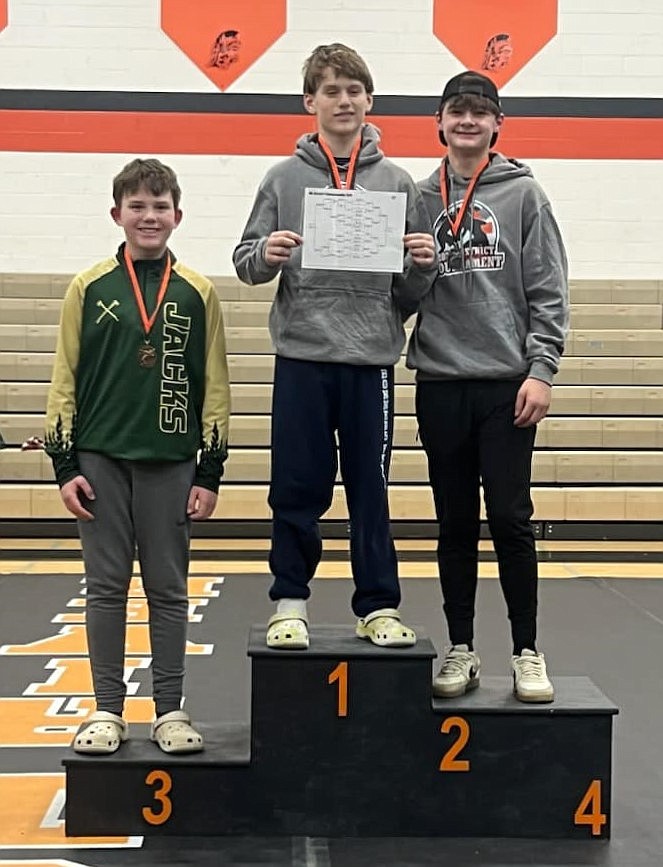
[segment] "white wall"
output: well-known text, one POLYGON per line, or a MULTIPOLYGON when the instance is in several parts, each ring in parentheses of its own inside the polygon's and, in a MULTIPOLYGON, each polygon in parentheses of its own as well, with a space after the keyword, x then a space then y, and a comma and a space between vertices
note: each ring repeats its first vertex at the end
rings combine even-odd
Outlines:
MULTIPOLYGON (((215 87, 159 29, 159 0, 9 0, 9 27, 0 34, 0 81, 4 88, 26 89, 215 92, 215 87)), ((120 239, 108 215, 111 178, 133 154, 80 154, 0 152, 0 272, 73 272, 110 253, 120 239)), ((230 92, 299 93, 301 64, 313 47, 323 42, 344 41, 361 51, 371 66, 378 94, 438 94, 445 80, 463 67, 432 34, 432 0, 289 0, 287 33, 230 88, 230 92)), ((540 160, 530 163, 552 200, 568 246, 573 278, 663 278, 663 165, 657 161, 540 160)), ((559 35, 501 90, 504 96, 663 96, 663 4, 658 0, 559 0, 559 35)), ((232 273, 230 254, 239 235, 258 182, 273 159, 261 157, 167 155, 162 158, 177 170, 184 193, 185 220, 172 241, 178 255, 195 268, 216 275, 232 273)), ((419 179, 432 171, 436 160, 398 160, 419 179)))

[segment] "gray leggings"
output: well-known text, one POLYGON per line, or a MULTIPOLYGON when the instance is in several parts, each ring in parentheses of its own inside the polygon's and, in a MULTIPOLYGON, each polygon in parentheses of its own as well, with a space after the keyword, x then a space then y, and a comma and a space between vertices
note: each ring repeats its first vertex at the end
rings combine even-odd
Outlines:
POLYGON ((188 612, 187 579, 189 560, 190 524, 186 514, 186 504, 193 481, 195 461, 151 463, 113 459, 98 453, 79 452, 80 470, 90 483, 97 498, 87 505, 96 520, 79 523, 86 577, 87 597, 86 609, 87 637, 97 709, 122 715, 126 689, 123 677, 126 623, 126 605, 136 547, 149 611, 149 630, 152 654, 152 683, 157 716, 179 708, 182 700, 188 612))

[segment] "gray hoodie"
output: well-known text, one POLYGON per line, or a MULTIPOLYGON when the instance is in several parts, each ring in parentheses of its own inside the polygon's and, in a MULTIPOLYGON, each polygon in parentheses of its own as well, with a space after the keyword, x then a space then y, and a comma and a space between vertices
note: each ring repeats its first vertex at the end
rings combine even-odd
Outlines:
MULTIPOLYGON (((417 309, 421 298, 429 288, 437 273, 437 263, 425 271, 415 266, 407 253, 402 274, 301 269, 301 248, 294 249, 288 262, 281 266, 270 266, 264 261, 263 252, 267 238, 273 231, 286 230, 302 233, 304 188, 329 188, 331 180, 329 166, 317 142, 317 134, 306 134, 298 140, 294 155, 271 168, 261 184, 241 240, 233 252, 233 261, 239 278, 250 285, 268 282, 281 272, 276 295, 269 317, 270 332, 277 354, 288 358, 365 365, 389 365, 396 362, 406 341, 402 322, 417 309)), ((355 188, 376 191, 405 192, 407 196, 406 232, 431 232, 430 220, 421 194, 409 175, 386 158, 378 146, 379 132, 367 123, 362 129, 362 143, 357 165, 355 188)))
MULTIPOLYGON (((434 233, 440 258, 438 278, 421 305, 407 355, 407 366, 417 370, 417 379, 515 379, 530 376, 550 384, 557 371, 568 326, 567 261, 561 236, 546 196, 525 165, 496 154, 479 180, 461 229, 462 256, 450 232, 441 196, 439 169, 419 184, 434 225, 434 233)), ((450 211, 453 216, 463 199, 468 181, 454 176, 448 165, 450 211)))

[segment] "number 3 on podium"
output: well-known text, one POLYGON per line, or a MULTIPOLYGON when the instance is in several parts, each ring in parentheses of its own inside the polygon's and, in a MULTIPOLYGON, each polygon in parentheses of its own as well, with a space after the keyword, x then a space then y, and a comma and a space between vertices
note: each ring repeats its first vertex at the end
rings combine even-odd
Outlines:
POLYGON ((142 811, 142 815, 146 822, 152 825, 161 825, 168 821, 172 813, 172 802, 168 794, 172 788, 172 777, 168 772, 161 770, 153 770, 146 776, 145 781, 146 785, 151 786, 158 786, 153 793, 153 798, 160 805, 158 811, 154 811, 151 807, 143 807, 142 811))

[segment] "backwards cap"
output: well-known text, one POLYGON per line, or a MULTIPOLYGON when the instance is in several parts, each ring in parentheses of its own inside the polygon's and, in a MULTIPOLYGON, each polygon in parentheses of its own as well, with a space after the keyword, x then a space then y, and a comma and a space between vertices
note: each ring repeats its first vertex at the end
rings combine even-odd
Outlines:
POLYGON ((441 98, 440 107, 451 98, 467 94, 471 94, 484 97, 493 103, 501 113, 501 105, 497 88, 491 79, 479 73, 472 71, 465 71, 451 78, 446 84, 441 98))

